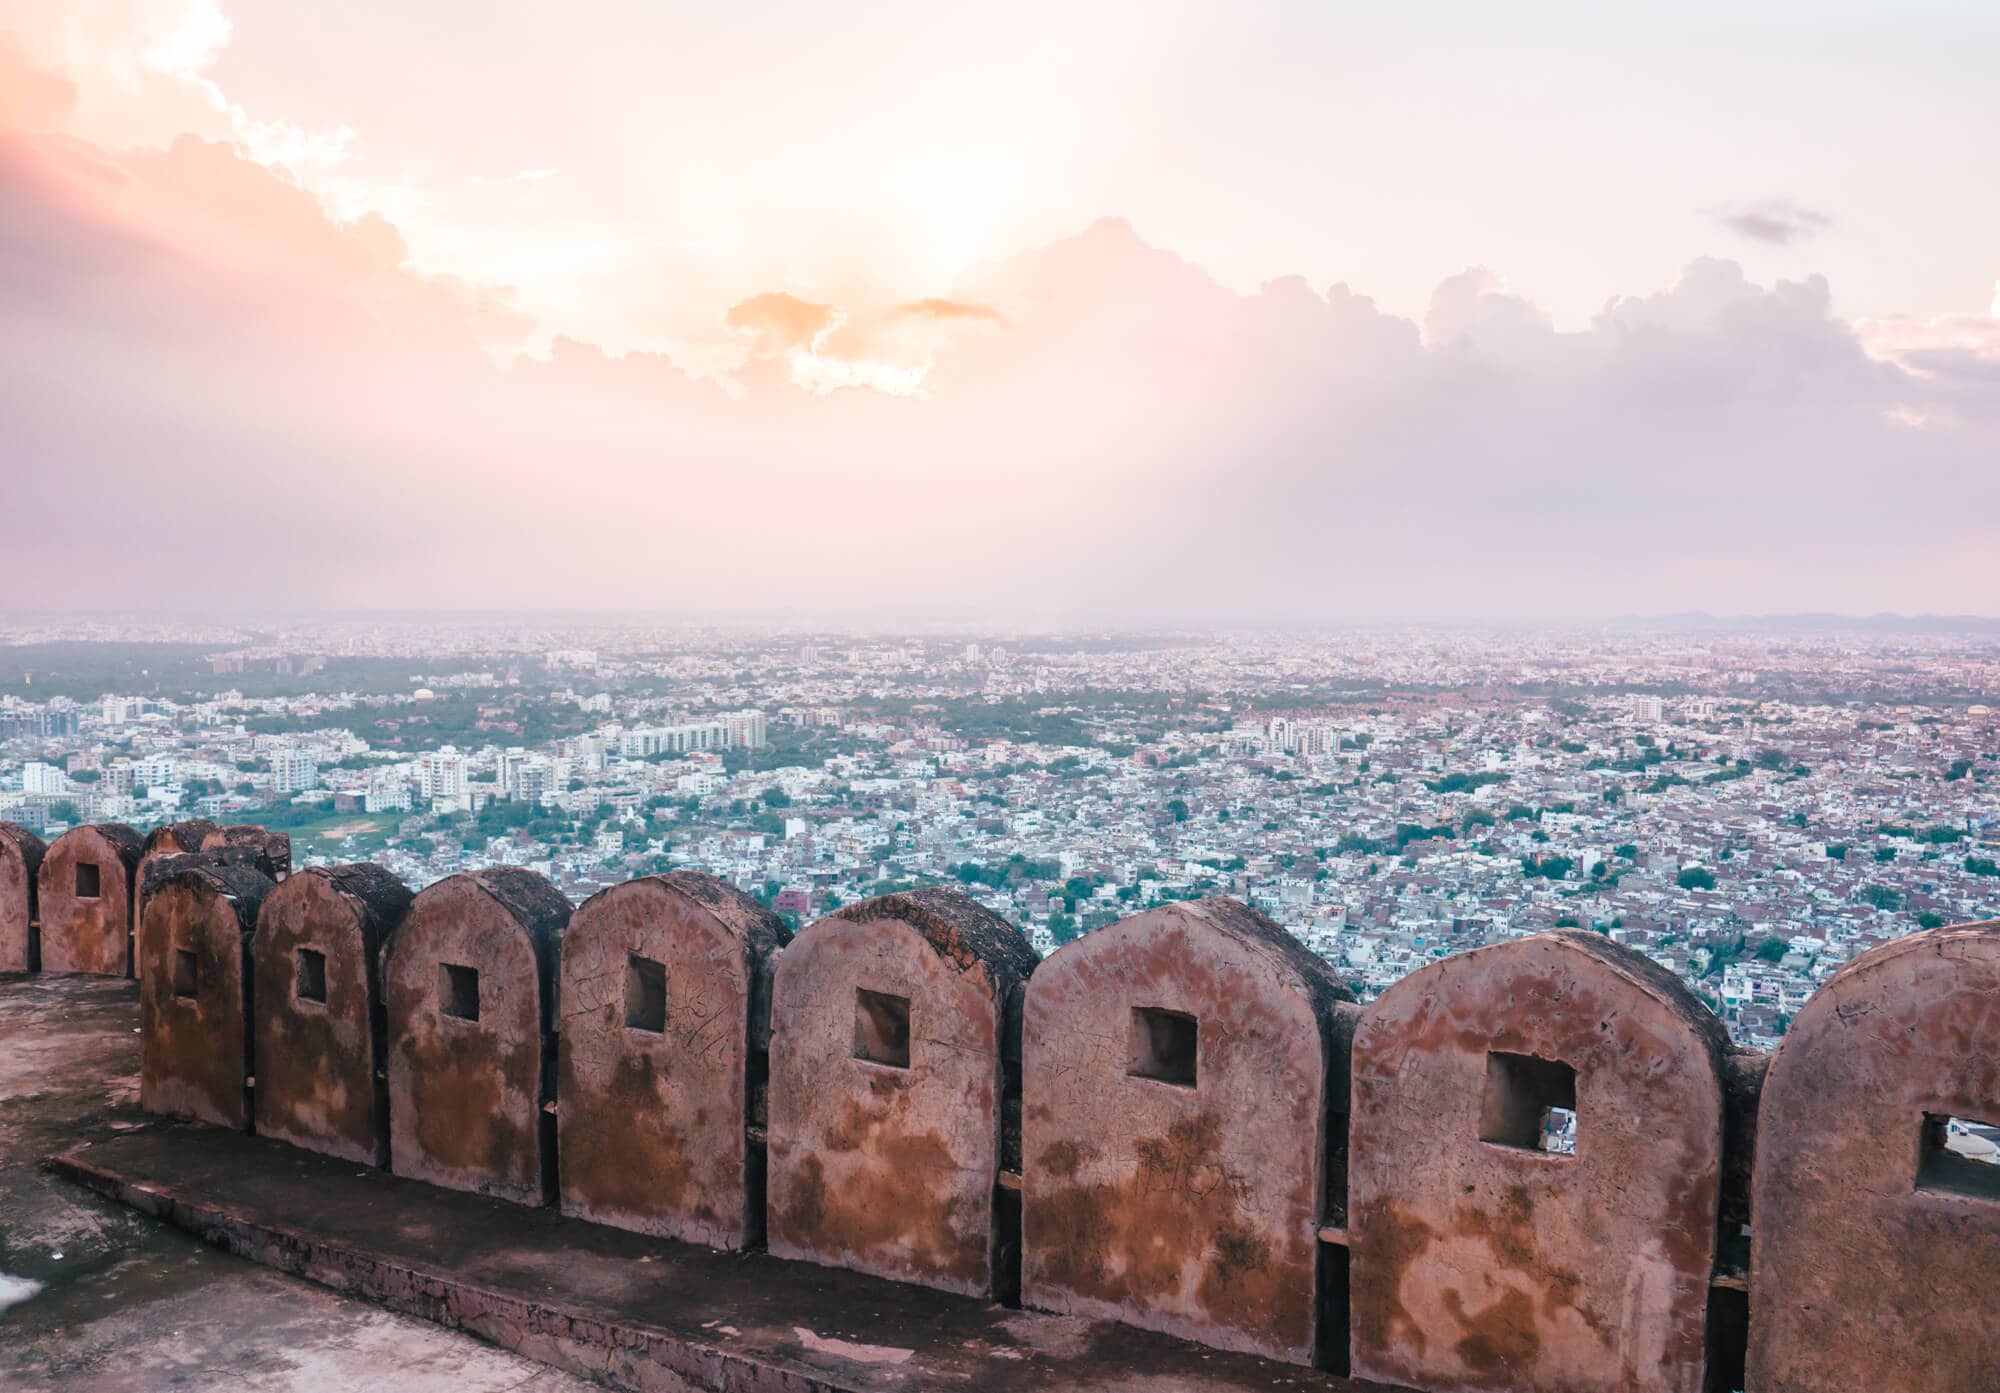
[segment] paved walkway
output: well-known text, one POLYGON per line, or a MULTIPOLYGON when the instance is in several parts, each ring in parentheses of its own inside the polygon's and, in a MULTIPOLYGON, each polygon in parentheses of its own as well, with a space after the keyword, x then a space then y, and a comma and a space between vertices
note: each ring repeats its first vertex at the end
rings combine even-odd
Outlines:
POLYGON ((137 992, 132 983, 89 977, 0 975, 0 1389, 100 1393, 249 1390, 258 1393, 581 1393, 596 1386, 440 1327, 341 1296, 208 1248, 189 1236, 42 1172, 41 1158, 74 1146, 77 1136, 152 1125, 137 1108, 137 992))

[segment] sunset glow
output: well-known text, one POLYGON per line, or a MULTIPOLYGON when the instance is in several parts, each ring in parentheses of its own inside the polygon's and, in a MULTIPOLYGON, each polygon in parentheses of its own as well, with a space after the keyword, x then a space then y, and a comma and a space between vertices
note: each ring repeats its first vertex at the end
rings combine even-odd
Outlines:
POLYGON ((141 526, 184 475, 284 503, 299 528, 250 545, 291 601, 373 605, 416 586, 443 603, 595 605, 601 593, 702 609, 911 601, 1120 614, 1565 614, 1686 608, 2000 608, 1994 513, 2000 502, 2000 93, 1982 67, 2000 20, 1926 5, 1888 25, 1863 5, 1781 6, 1753 21, 1720 4, 1501 12, 1443 0, 1394 16, 1369 6, 1025 5, 1004 18, 960 7, 503 6, 361 2, 332 19, 276 0, 12 0, 0 6, 0 171, 5 197, 0 409, 17 495, 42 506, 78 471, 120 478, 139 493, 77 591, 48 568, 50 542, 19 543, 43 601, 112 601, 185 556, 185 533, 141 526), (736 566, 705 512, 755 502, 757 564, 736 566), (905 540, 822 566, 815 548, 845 528, 905 540), (539 538, 497 572, 476 538, 539 538), (428 541, 426 508, 465 508, 447 542, 428 541), (1234 556, 1204 542, 1221 523, 1260 543, 1234 556))

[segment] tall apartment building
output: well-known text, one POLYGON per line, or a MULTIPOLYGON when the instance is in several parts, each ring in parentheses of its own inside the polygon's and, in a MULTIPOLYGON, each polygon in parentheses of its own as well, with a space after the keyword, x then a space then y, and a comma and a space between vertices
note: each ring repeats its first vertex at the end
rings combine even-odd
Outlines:
POLYGON ((66 773, 60 767, 42 762, 29 762, 22 768, 23 792, 29 795, 43 795, 56 796, 65 795, 71 791, 71 783, 66 773))
POLYGON ((417 763, 417 779, 419 796, 426 801, 444 799, 456 801, 464 799, 466 784, 466 759, 455 747, 448 745, 421 757, 417 763))
POLYGON ((318 785, 318 771, 315 759, 308 753, 292 749, 283 749, 271 753, 271 759, 275 791, 280 794, 292 794, 310 790, 318 785))
POLYGON ((728 747, 758 749, 767 745, 767 723, 765 715, 761 711, 747 709, 727 715, 724 719, 728 732, 728 747))

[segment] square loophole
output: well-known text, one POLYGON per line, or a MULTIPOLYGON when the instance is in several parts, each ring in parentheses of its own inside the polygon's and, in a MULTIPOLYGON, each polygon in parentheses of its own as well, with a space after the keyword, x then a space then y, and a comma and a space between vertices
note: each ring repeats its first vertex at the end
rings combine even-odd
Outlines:
POLYGON ((298 949, 295 955, 295 974, 294 979, 295 999, 302 1003, 325 1004, 326 998, 325 953, 314 949, 298 949))
POLYGON ((479 971, 471 967, 440 962, 438 983, 439 1009, 444 1016, 476 1022, 480 1017, 479 971))
POLYGON ((906 1069, 910 1066, 910 1000, 906 997, 857 988, 854 1057, 887 1066, 906 1069))
POLYGON ((625 982, 625 1023, 627 1028, 657 1034, 664 1034, 666 1021, 666 971, 663 963, 635 954, 629 954, 625 982))
POLYGON ((1198 1021, 1194 1015, 1158 1008, 1139 1007, 1133 1009, 1131 1015, 1129 1076, 1145 1078, 1189 1088, 1197 1087, 1198 1021))
POLYGON ((1567 1156, 1575 1155, 1578 1124, 1575 1069, 1568 1064, 1524 1054, 1489 1052, 1479 1138, 1489 1143, 1567 1156))
POLYGON ((190 950, 176 948, 173 967, 173 993, 178 998, 192 1000, 197 996, 199 983, 199 962, 197 954, 190 950))
POLYGON ((96 899, 101 897, 101 867, 95 863, 77 863, 75 867, 74 894, 77 899, 96 899))
POLYGON ((1916 1188, 1921 1191, 1943 1192, 1965 1197, 2000 1200, 2000 1125, 1968 1117, 1926 1113, 1922 1121, 1916 1188))

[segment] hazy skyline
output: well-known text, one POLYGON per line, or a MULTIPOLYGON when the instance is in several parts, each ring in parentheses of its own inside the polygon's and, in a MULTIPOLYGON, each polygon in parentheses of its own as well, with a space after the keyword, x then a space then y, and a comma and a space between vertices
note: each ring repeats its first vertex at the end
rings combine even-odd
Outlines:
POLYGON ((1002 23, 956 7, 871 7, 866 17, 800 5, 348 6, 331 26, 291 6, 199 0, 0 4, 0 453, 7 479, 11 605, 472 608, 952 610, 1152 619, 1599 615, 1687 610, 2000 612, 2000 93, 1982 72, 2000 13, 1784 4, 1749 22, 1719 6, 1538 6, 1532 17, 1455 3, 1376 13, 1343 6, 1018 8, 1002 23))

